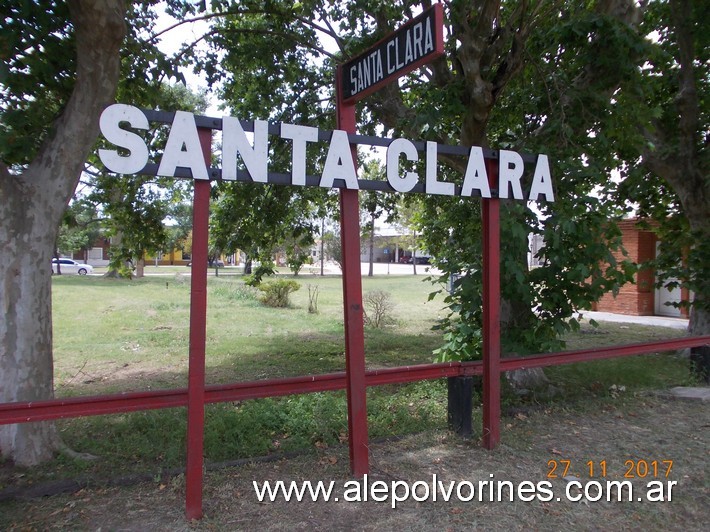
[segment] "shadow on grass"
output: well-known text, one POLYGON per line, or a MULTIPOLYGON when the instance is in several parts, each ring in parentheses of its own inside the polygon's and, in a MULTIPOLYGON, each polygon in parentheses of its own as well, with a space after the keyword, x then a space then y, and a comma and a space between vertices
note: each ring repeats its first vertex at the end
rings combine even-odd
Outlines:
MULTIPOLYGON (((258 337, 252 339, 259 351, 250 353, 208 353, 206 357, 206 384, 220 384, 292 377, 345 371, 344 339, 338 334, 318 333, 291 334, 282 336, 258 337)), ((187 345, 185 345, 185 355, 177 365, 158 367, 149 360, 125 362, 107 362, 101 370, 80 369, 72 376, 57 386, 57 396, 95 395, 121 392, 179 388, 187 386, 188 362, 187 345)), ((434 357, 430 353, 440 345, 440 337, 434 333, 413 335, 390 330, 368 330, 365 334, 367 368, 391 367, 430 363, 434 357)))

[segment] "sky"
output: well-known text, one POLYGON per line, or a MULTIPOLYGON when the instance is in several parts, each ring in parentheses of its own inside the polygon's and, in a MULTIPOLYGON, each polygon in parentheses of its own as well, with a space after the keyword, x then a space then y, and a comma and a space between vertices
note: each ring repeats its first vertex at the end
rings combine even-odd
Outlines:
MULTIPOLYGON (((179 51, 183 44, 196 41, 209 30, 209 21, 198 21, 191 23, 185 23, 161 35, 158 47, 167 54, 173 54, 179 51)), ((188 88, 195 90, 208 88, 203 78, 199 75, 194 73, 191 68, 182 68, 182 72, 185 77, 188 88)), ((160 14, 160 7, 156 7, 159 14, 155 27, 156 34, 176 24, 178 20, 164 13, 160 14)), ((220 116, 224 113, 218 109, 219 102, 215 94, 208 93, 210 105, 205 113, 209 116, 220 116)), ((319 38, 323 48, 332 52, 337 51, 337 45, 333 39, 327 35, 320 33, 319 38)), ((202 45, 198 44, 198 48, 202 45)))
MULTIPOLYGON (((167 54, 174 54, 179 51, 183 44, 192 42, 198 40, 209 28, 208 22, 204 21, 198 21, 196 22, 183 24, 169 31, 162 35, 158 44, 159 49, 167 54)), ((184 76, 188 87, 194 91, 208 88, 204 79, 190 68, 183 67, 181 71, 184 76)), ((224 113, 218 109, 219 102, 216 95, 208 91, 207 96, 210 103, 206 112, 207 116, 220 116, 224 113)), ((159 15, 155 27, 157 33, 175 24, 179 21, 164 13, 159 15)))

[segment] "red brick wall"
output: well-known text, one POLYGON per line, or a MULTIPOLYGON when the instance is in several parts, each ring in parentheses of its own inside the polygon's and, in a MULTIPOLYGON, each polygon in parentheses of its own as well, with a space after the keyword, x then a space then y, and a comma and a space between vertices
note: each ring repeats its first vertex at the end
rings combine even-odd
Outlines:
MULTIPOLYGON (((91 247, 102 247, 102 260, 109 260, 110 239, 106 237, 100 236, 95 241, 91 247)), ((88 256, 88 250, 85 249, 81 250, 77 250, 72 253, 71 258, 75 260, 86 261, 88 256)))
POLYGON ((640 293, 635 290, 635 286, 628 285, 622 288, 616 298, 611 294, 604 295, 593 308, 598 311, 632 315, 654 315, 654 292, 640 293))
MULTIPOLYGON (((610 293, 604 295, 593 308, 599 311, 633 315, 654 315, 654 285, 655 275, 652 269, 644 269, 636 274, 634 278, 634 284, 629 283, 623 286, 615 297, 610 293)), ((615 258, 619 262, 628 258, 635 263, 642 263, 655 257, 656 236, 653 232, 640 230, 637 226, 638 219, 620 221, 619 226, 622 233, 622 243, 628 254, 627 258, 619 252, 614 253, 615 258)))

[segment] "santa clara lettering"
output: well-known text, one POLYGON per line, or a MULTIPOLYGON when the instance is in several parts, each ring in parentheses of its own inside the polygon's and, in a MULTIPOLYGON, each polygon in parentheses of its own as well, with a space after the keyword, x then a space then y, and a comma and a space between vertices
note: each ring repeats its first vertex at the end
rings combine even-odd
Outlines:
POLYGON ((405 74, 443 54, 443 40, 440 4, 436 4, 429 9, 410 21, 363 53, 343 65, 341 77, 342 94, 346 102, 356 101, 392 80, 405 74))
POLYGON ((428 18, 415 24, 363 57, 357 59, 346 67, 349 77, 348 96, 352 96, 369 88, 385 79, 385 74, 389 76, 398 73, 409 65, 419 61, 434 51, 433 29, 432 19, 428 18))
POLYGON ((415 143, 405 138, 387 139, 371 138, 388 147, 385 158, 387 183, 358 180, 351 150, 351 140, 346 132, 340 130, 324 131, 314 127, 282 123, 272 127, 265 121, 255 120, 247 131, 239 119, 227 116, 212 120, 215 129, 222 129, 221 167, 217 169, 207 168, 199 139, 196 117, 189 112, 177 111, 172 115, 168 137, 163 153, 156 156, 156 161, 151 163, 149 150, 144 140, 135 130, 147 130, 151 127, 147 112, 127 104, 115 104, 106 108, 100 117, 100 128, 104 138, 118 149, 101 148, 97 151, 103 164, 112 172, 123 174, 151 173, 168 177, 190 177, 201 180, 218 179, 227 181, 246 180, 257 183, 275 183, 302 186, 312 185, 329 188, 374 189, 402 192, 422 192, 435 195, 495 197, 534 201, 540 200, 555 201, 547 155, 537 155, 528 192, 524 193, 523 178, 526 171, 523 157, 515 151, 498 150, 499 191, 490 189, 483 148, 474 146, 467 150, 467 163, 461 186, 438 178, 438 152, 448 147, 429 141, 424 144, 423 177, 418 173, 420 153, 415 143), (287 141, 291 148, 291 169, 289 175, 273 180, 269 168, 269 141, 274 136, 287 141), (307 146, 319 142, 327 142, 326 156, 319 175, 307 176, 307 146))

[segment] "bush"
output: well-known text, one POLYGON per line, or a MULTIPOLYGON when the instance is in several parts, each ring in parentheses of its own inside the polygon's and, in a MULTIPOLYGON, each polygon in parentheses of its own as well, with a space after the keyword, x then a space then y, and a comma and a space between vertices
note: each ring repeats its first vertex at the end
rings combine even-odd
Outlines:
POLYGON ((254 269, 252 273, 244 276, 244 281, 248 286, 257 287, 262 283, 264 277, 273 275, 276 273, 275 266, 273 262, 262 262, 254 269))
POLYGON ((256 288, 260 284, 261 280, 257 278, 252 274, 247 274, 249 275, 244 275, 243 280, 244 284, 249 287, 256 288))
MULTIPOLYGON (((443 337, 443 343, 441 347, 433 351, 435 362, 470 361, 482 359, 482 331, 461 320, 449 320, 449 324, 450 330, 445 331, 443 337)), ((441 326, 437 326, 438 330, 443 328, 441 326)))
POLYGON ((395 322, 391 315, 394 305, 391 300, 391 293, 380 290, 373 291, 368 291, 364 296, 364 304, 365 308, 364 323, 375 328, 381 328, 395 322))
POLYGON ((290 306, 290 293, 297 291, 301 285, 295 281, 286 279, 264 282, 257 286, 263 293, 260 299, 266 306, 282 308, 290 306))
POLYGON ((223 285, 217 286, 212 288, 212 293, 216 296, 232 301, 242 301, 247 302, 256 300, 258 296, 258 291, 257 289, 246 284, 228 283, 223 285))
POLYGON ((309 303, 308 312, 312 314, 318 314, 318 308, 317 304, 319 291, 319 286, 315 285, 308 284, 309 299, 309 303))

